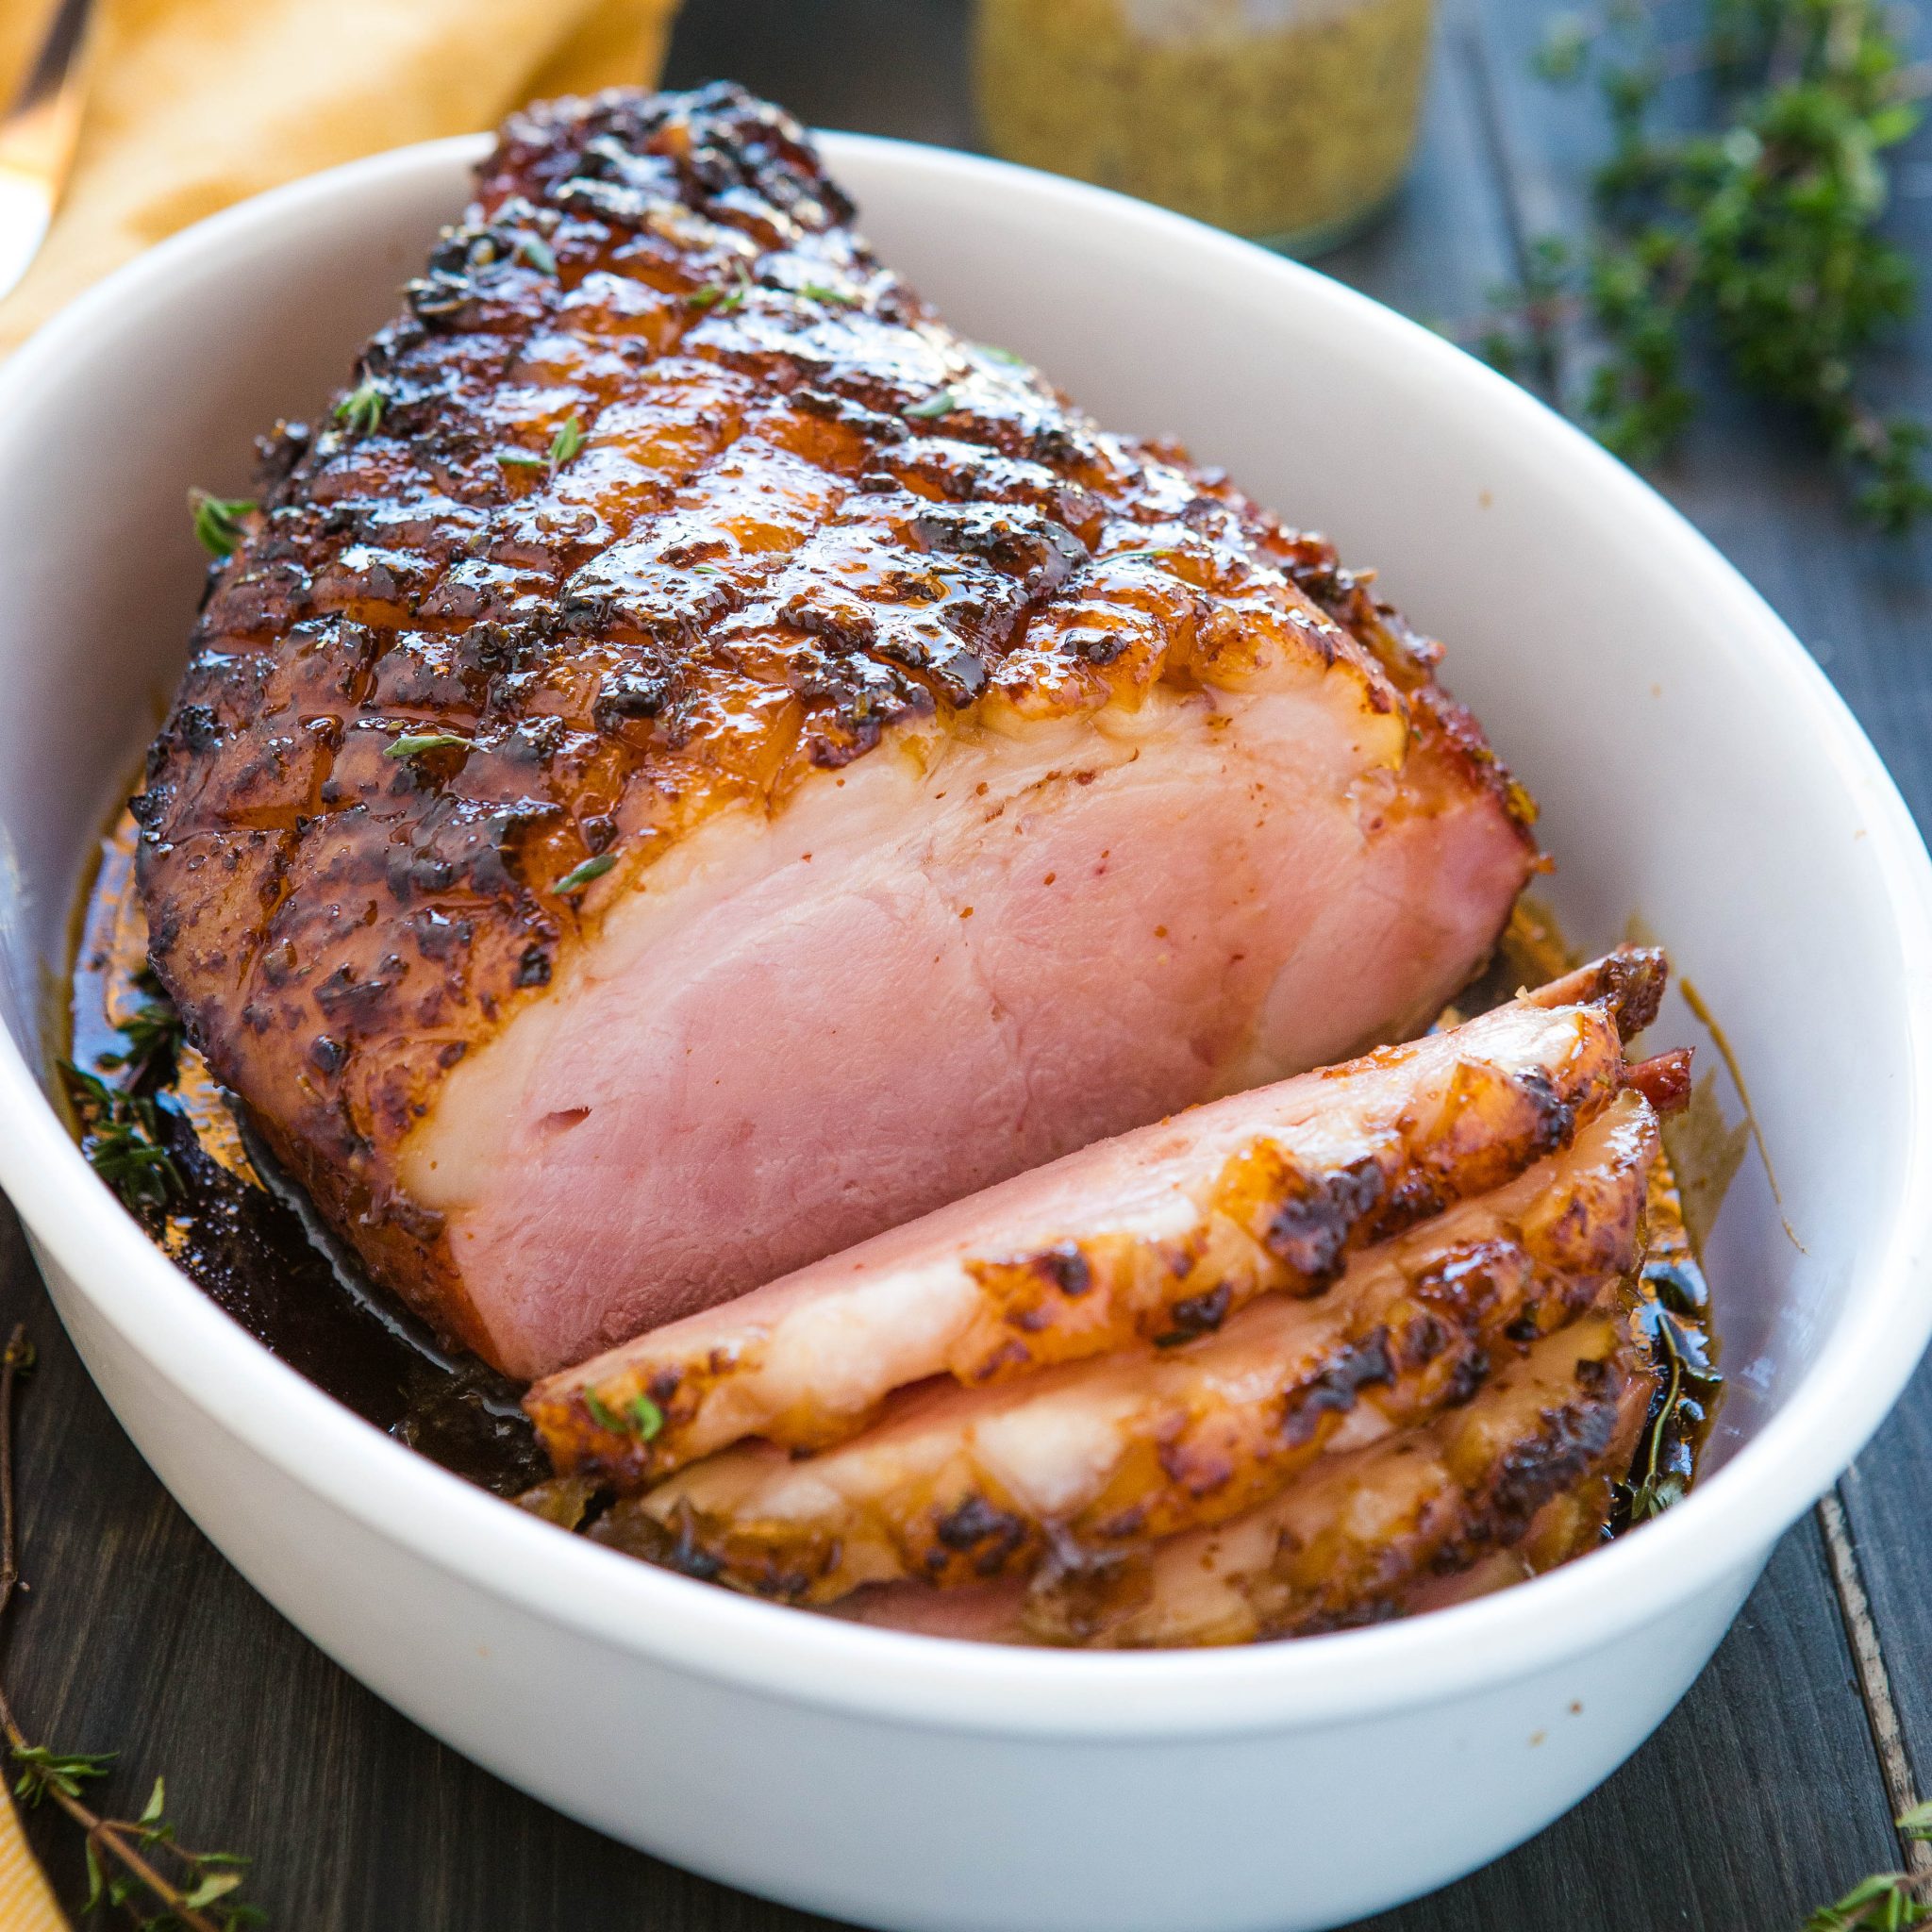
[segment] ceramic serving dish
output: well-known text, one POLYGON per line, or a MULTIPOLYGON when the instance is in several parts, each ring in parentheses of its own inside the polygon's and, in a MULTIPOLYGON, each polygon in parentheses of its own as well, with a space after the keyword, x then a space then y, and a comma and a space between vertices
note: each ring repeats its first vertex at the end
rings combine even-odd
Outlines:
MULTIPOLYGON (((1124 198, 956 154, 834 136, 825 145, 879 249, 963 329, 1025 352, 1111 425, 1178 433, 1261 497, 1372 563, 1413 619, 1451 641, 1447 677, 1542 802, 1554 901, 1577 941, 1606 943, 1641 915, 1724 1024, 1761 1130, 1707 1248, 1731 1391, 1699 1487, 1683 1506, 1598 1555, 1523 1588, 1409 1623, 1298 1642, 1189 1655, 1063 1655, 891 1635, 738 1598, 571 1538, 469 1487, 359 1422, 259 1347, 171 1267, 89 1171, 47 1102, 49 1008, 85 854, 178 673, 203 568, 182 506, 189 484, 244 490, 256 431, 323 398, 464 194, 474 140, 400 151, 265 195, 165 242, 90 293, 0 370, 0 1179, 27 1223, 61 1317, 120 1419, 175 1496, 241 1571, 341 1664, 457 1748, 578 1819, 730 1883, 873 1925, 950 1932, 1208 1932, 1331 1925, 1448 1880, 1539 1829, 1612 1770, 1673 1707, 1719 1641, 1778 1537, 1872 1434, 1932 1330, 1932 870, 1874 752, 1799 645, 1733 571, 1651 491, 1534 401, 1433 336, 1308 271, 1124 198)), ((1653 1039, 1718 1055, 1676 997, 1653 1039)))

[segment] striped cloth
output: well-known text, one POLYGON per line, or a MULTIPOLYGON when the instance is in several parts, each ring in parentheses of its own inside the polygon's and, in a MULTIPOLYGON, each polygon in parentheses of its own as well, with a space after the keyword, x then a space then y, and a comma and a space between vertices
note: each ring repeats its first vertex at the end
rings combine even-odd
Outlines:
POLYGON ((0 1792, 0 1927, 6 1932, 69 1932, 69 1924, 56 1901, 45 1876, 28 1847, 13 1801, 0 1792))

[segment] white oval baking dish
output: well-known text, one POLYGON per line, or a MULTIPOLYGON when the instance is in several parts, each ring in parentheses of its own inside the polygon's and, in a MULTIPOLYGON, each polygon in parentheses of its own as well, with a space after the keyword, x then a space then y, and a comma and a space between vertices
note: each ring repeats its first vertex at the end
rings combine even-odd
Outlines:
MULTIPOLYGON (((28 1224, 61 1316, 119 1417, 182 1505, 253 1582, 342 1665, 453 1745, 574 1817, 749 1890, 879 1926, 968 1932, 1208 1932, 1330 1925, 1441 1883, 1536 1831, 1621 1762, 1674 1704, 1717 1643, 1776 1539, 1872 1434, 1932 1330, 1926 1096, 1932 1091, 1932 874, 1916 830, 1870 746, 1802 649, 1738 575, 1651 491, 1538 404, 1428 333, 1308 271, 1130 200, 958 154, 831 136, 826 150, 882 252, 964 329, 1026 352, 1112 426, 1177 432, 1291 518, 1325 528, 1451 647, 1446 675, 1544 805, 1555 898, 1574 938, 1598 944, 1641 915, 1722 1018, 1746 1074, 1778 1191, 1755 1155, 1730 1193, 1710 1254, 1731 1388, 1705 1480, 1683 1507, 1606 1551, 1524 1588, 1410 1623, 1289 1644, 1174 1657, 1022 1652, 885 1634, 752 1602, 613 1557, 477 1492, 355 1419, 250 1341, 154 1249, 87 1169, 45 1099, 44 988, 62 972, 68 908, 90 840, 178 674, 202 567, 181 508, 188 484, 244 487, 254 432, 323 398, 464 193, 475 140, 408 149, 308 180, 223 214, 160 245, 75 305, 0 371, 0 1178, 28 1224)), ((1708 1044, 1675 999, 1654 1039, 1708 1044)))

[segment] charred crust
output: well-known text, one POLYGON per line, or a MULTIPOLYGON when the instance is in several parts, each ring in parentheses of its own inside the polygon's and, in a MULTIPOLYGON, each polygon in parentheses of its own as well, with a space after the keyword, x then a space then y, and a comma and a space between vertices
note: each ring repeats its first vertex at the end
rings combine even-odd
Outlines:
POLYGON ((1388 1331, 1379 1328, 1347 1350, 1340 1360, 1293 1391, 1285 1399, 1278 1433, 1282 1445, 1292 1449, 1315 1441, 1328 1417, 1345 1414, 1354 1407, 1363 1389, 1388 1385, 1395 1379, 1399 1364, 1391 1350, 1388 1331))
POLYGON ((1093 1284, 1091 1268, 1077 1243, 1066 1241, 1034 1257, 1031 1266, 1060 1294, 1070 1298, 1077 1298, 1089 1292, 1093 1284))
POLYGON ((981 1495, 971 1494, 938 1518, 932 1525, 935 1546, 927 1555, 927 1567, 936 1573, 948 1567, 954 1557, 965 1558, 975 1573, 990 1578, 1004 1574, 1015 1555, 1028 1542, 1031 1532, 1021 1517, 994 1506, 981 1495))
POLYGON ((1602 1005, 1608 1012, 1625 1044, 1656 1021, 1668 979, 1668 963, 1661 948, 1624 946, 1534 991, 1527 997, 1531 1004, 1550 1008, 1569 1005, 1602 1005))
POLYGON ((1312 1288, 1325 1287, 1341 1276, 1352 1237, 1383 1198, 1389 1181, 1379 1161, 1366 1156, 1340 1171, 1311 1180, 1291 1174, 1290 1185, 1299 1190, 1279 1205, 1269 1221, 1262 1240, 1269 1250, 1312 1288))
POLYGON ((1224 1321, 1231 1306, 1232 1291, 1229 1283, 1222 1282, 1211 1289, 1173 1302, 1166 1307, 1167 1328, 1154 1338, 1157 1346, 1177 1346, 1217 1331, 1224 1321))

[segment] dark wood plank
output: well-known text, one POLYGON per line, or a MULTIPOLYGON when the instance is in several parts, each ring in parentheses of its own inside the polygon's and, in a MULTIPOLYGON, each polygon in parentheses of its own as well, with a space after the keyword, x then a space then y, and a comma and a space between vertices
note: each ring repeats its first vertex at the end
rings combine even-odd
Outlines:
POLYGON ((1840 1486, 1852 1533, 1854 1550, 1874 1620, 1909 1768, 1918 1795, 1932 1793, 1932 1541, 1927 1532, 1928 1472, 1932 1472, 1932 1361, 1923 1363, 1899 1408, 1840 1486))
MULTIPOLYGON (((93 1393, 40 1298, 9 1220, 0 1226, 0 1319, 30 1307, 45 1359, 24 1419, 29 1596, 8 1661, 26 1720, 68 1746, 125 1749, 118 1802, 136 1804, 161 1769, 185 1835, 258 1853, 258 1893, 282 1927, 557 1928, 612 1919, 708 1932, 770 1932, 821 1923, 680 1874, 574 1825, 465 1763, 356 1686, 257 1599, 166 1499, 93 1393)), ((1633 1763, 1566 1820, 1483 1874, 1374 1924, 1377 1932, 1691 1924, 1724 1932, 1776 1932, 1866 1869, 1892 1859, 1872 1745, 1812 1524, 1789 1539, 1736 1630, 1690 1697, 1633 1763)), ((1471 313, 1509 265, 1512 239, 1560 211, 1571 149, 1485 64, 1495 19, 1458 0, 1450 8, 1417 178, 1390 225, 1324 265, 1415 314, 1435 320, 1471 313)), ((1906 739, 1932 701, 1932 676, 1895 663, 1924 594, 1924 558, 1902 561, 1844 528, 1794 448, 1765 468, 1761 429, 1729 415, 1714 424, 1677 482, 1691 508, 1812 637, 1836 643, 1855 705, 1906 704, 1880 741, 1906 739), (1790 537, 1821 520, 1846 554, 1827 593, 1790 537)), ((669 76, 681 83, 728 73, 777 95, 812 122, 966 144, 973 134, 963 74, 964 8, 951 0, 687 0, 669 76)), ((1909 1480, 1900 1476, 1860 1503, 1861 1544, 1903 1538, 1909 1480)), ((77 1852, 54 1820, 32 1824, 68 1896, 77 1895, 77 1852)), ((1880 1571, 1873 1595, 1892 1630, 1906 1617, 1880 1571)), ((1932 1444, 1907 1421, 1901 1445, 1922 1471, 1932 1444)), ((1915 805, 1932 806, 1931 766, 1911 781, 1915 805)))

